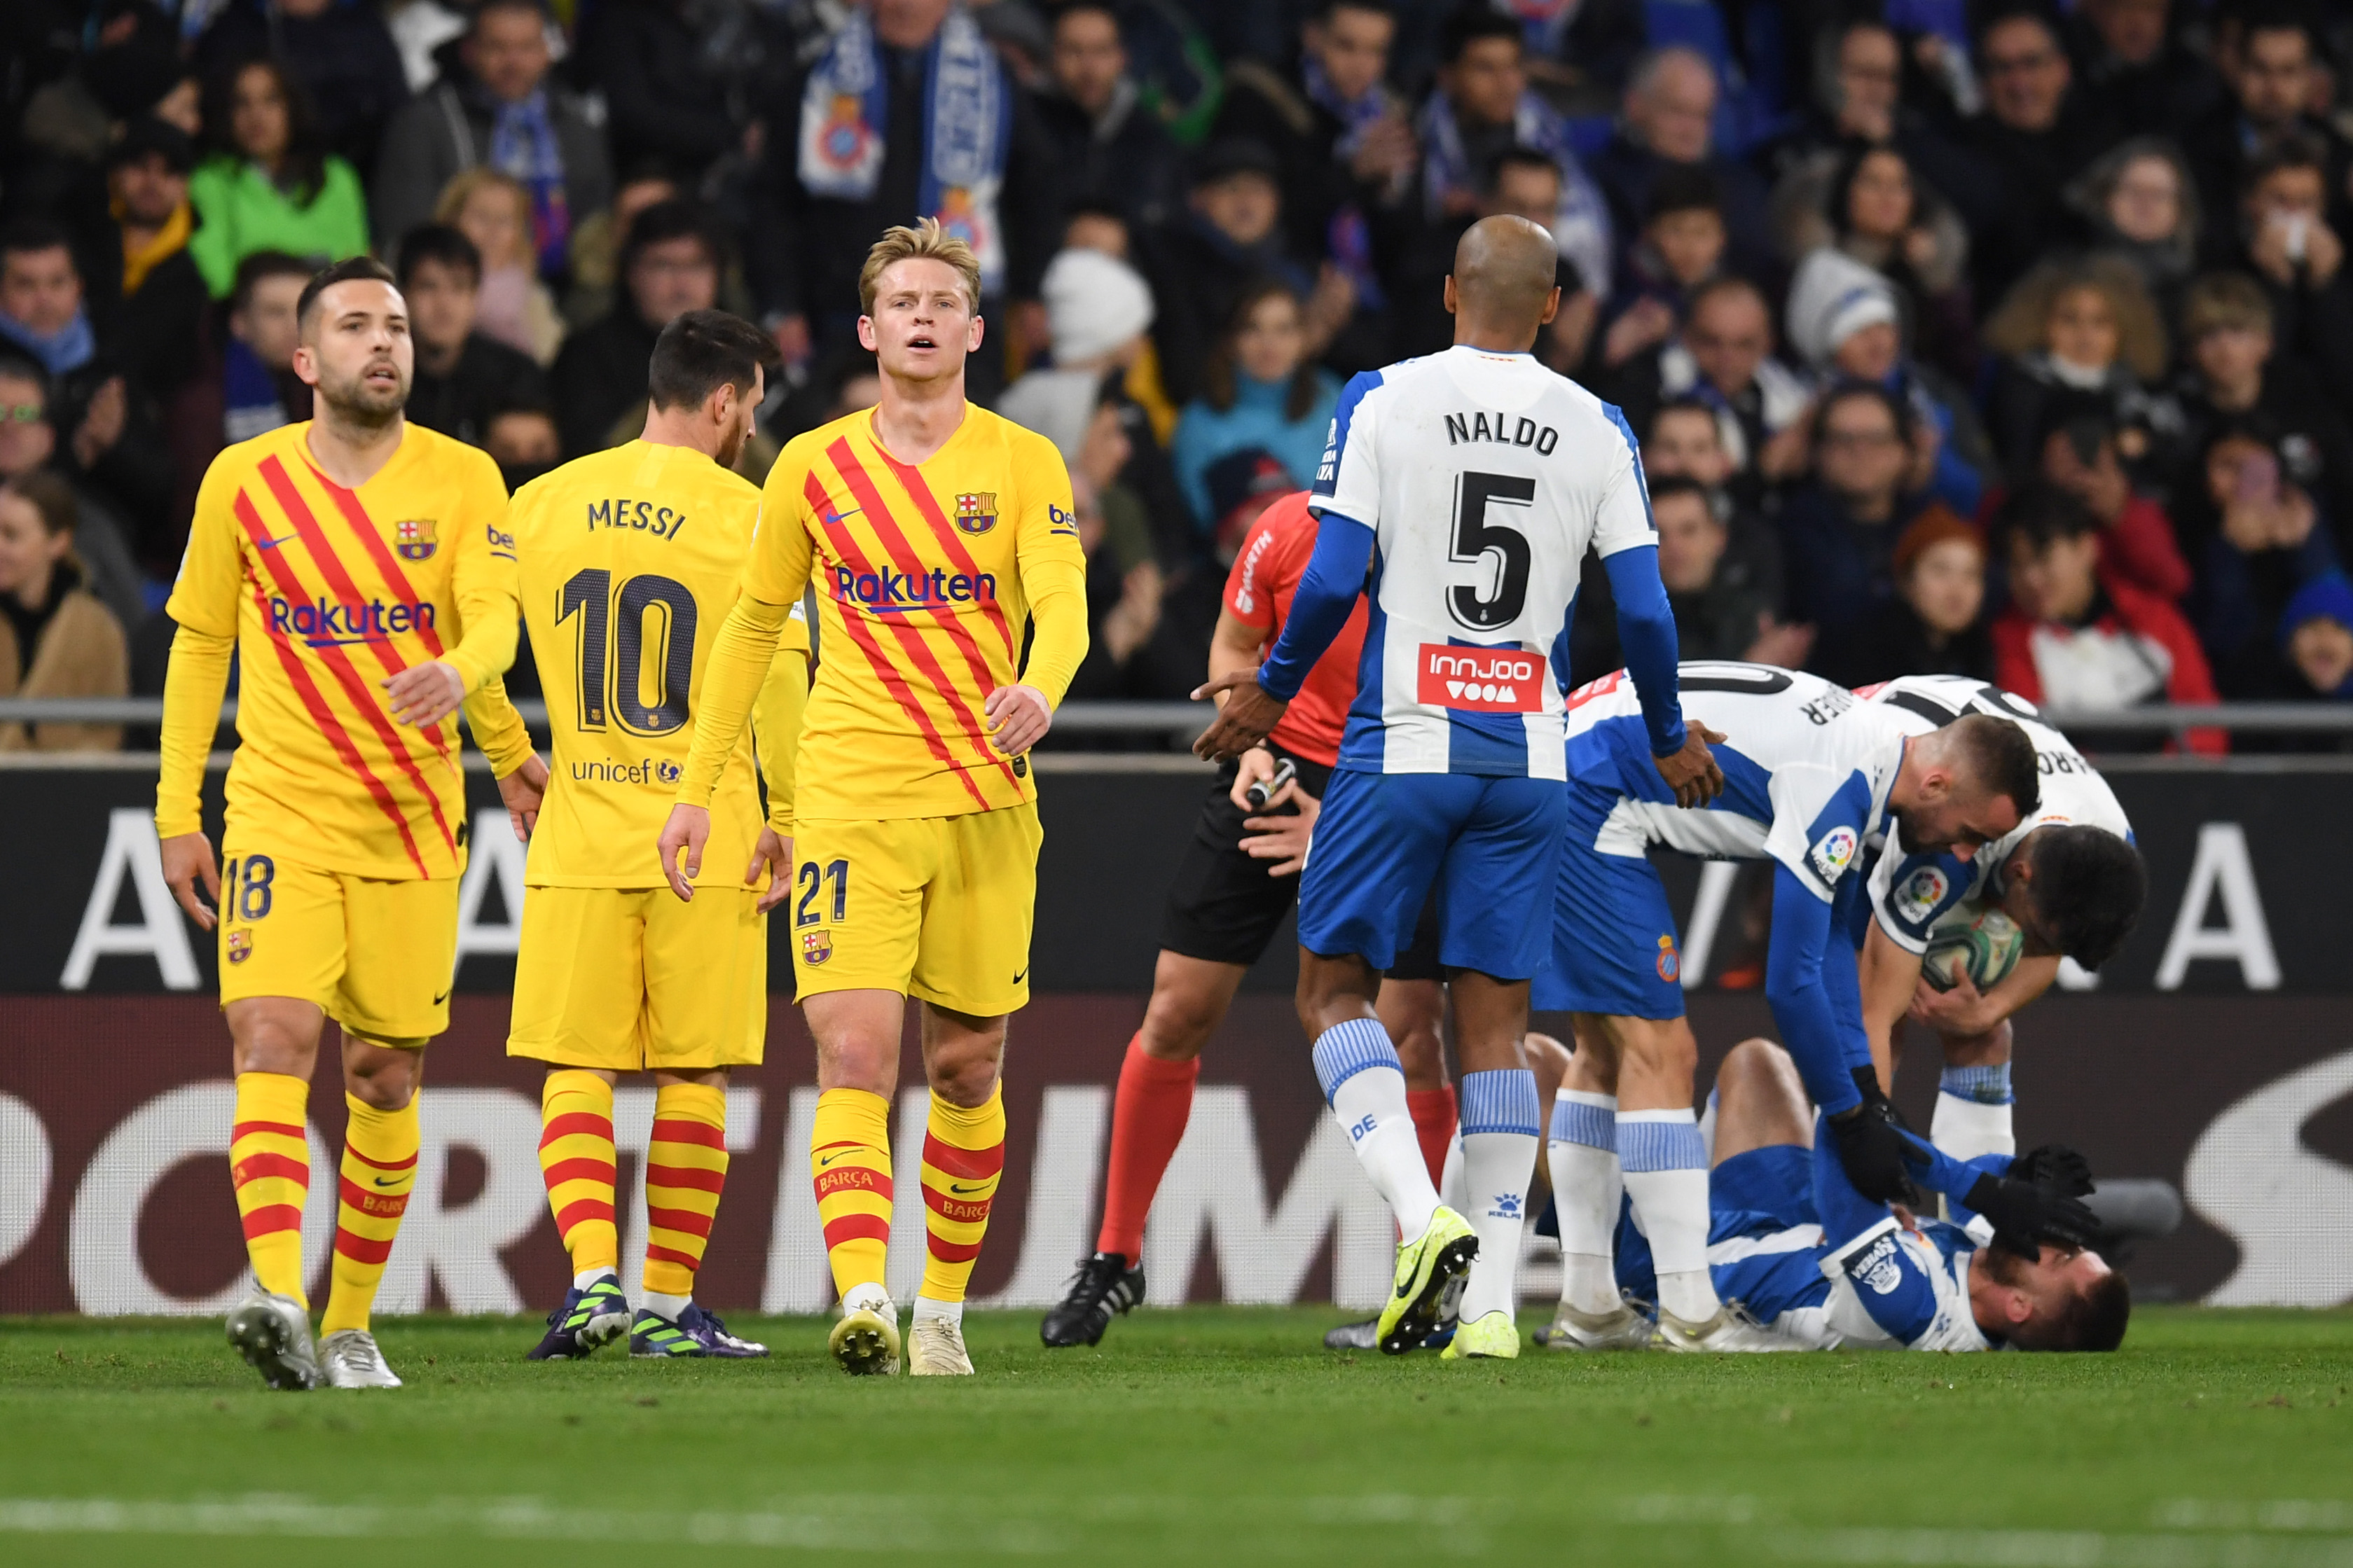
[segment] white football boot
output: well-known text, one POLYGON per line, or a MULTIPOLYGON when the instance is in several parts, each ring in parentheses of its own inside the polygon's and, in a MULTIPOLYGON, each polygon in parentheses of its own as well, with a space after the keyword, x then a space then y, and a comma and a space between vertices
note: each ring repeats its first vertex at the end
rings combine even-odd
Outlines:
POLYGON ((349 1389, 402 1387, 402 1382, 390 1369, 371 1332, 364 1330, 343 1330, 327 1336, 320 1349, 326 1386, 349 1389))
POLYGON ((231 1310, 227 1321, 227 1340, 261 1374, 268 1387, 280 1390, 308 1390, 320 1386, 322 1380, 311 1328, 304 1309, 291 1298, 258 1289, 231 1310))

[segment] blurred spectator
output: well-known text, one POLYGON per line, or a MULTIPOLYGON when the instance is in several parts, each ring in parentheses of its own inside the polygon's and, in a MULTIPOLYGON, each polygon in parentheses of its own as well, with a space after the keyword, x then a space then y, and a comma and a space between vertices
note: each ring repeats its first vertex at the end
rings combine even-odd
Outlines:
POLYGON ((210 299, 187 247, 195 227, 187 187, 195 155, 193 142, 176 128, 151 117, 131 122, 106 155, 106 176, 111 231, 85 254, 92 270, 90 291, 102 335, 119 348, 123 368, 135 386, 150 396, 167 396, 190 372, 198 353, 198 332, 210 299))
POLYGON ((1075 450, 1080 424, 1093 414, 1106 378, 1124 378, 1147 356, 1155 307, 1152 292, 1140 275, 1124 261, 1092 248, 1071 247, 1054 258, 1040 284, 1048 316, 1053 365, 1029 371, 1003 394, 997 412, 1075 450))
POLYGON ((1779 521, 1785 549, 1791 618, 1817 628, 1815 668, 1826 669, 1843 662, 1866 617, 1894 593, 1894 543, 1921 508, 1905 483, 1913 467, 1914 416, 1903 400, 1876 384, 1844 384, 1825 394, 1814 412, 1815 476, 1794 491, 1779 521))
POLYGON ((2179 602, 2190 589, 2190 570, 2179 550, 2173 523, 2157 501, 2136 490, 2117 451, 2117 430, 2096 400, 2058 401, 2050 410, 2040 449, 2040 476, 2080 500, 2101 528, 2101 569, 2109 575, 2170 602, 2179 602))
POLYGON ((215 299, 229 294, 239 260, 260 249, 279 249, 324 264, 366 252, 369 244, 364 192, 350 162, 328 151, 307 96, 274 61, 251 61, 212 79, 203 120, 214 153, 193 173, 189 194, 199 225, 188 247, 215 299))
POLYGON ((1180 484, 1198 525, 1207 531, 1219 522, 1207 486, 1206 470, 1229 453, 1261 448, 1282 464, 1294 489, 1314 481, 1340 394, 1337 382, 1308 358, 1303 301, 1288 284, 1269 279, 1240 293, 1204 365, 1200 394, 1184 408, 1170 451, 1180 484))
POLYGON ((559 425, 567 458, 600 450, 632 437, 616 428, 646 395, 647 365, 659 331, 681 313, 715 307, 723 258, 722 244, 706 213, 688 202, 673 201, 645 209, 634 222, 619 259, 624 296, 603 320, 571 334, 557 358, 553 373, 559 425))
MULTIPOLYGON (((967 9, 949 0, 876 0, 850 11, 825 50, 768 110, 767 189, 748 239, 755 294, 790 363, 854 340, 859 269, 881 229, 931 216, 973 244, 981 264, 983 316, 1004 319, 1006 302, 1034 301, 1060 217, 1054 158, 1028 95, 1017 89, 967 9)), ((983 353, 967 363, 967 386, 984 403, 1002 389, 1002 355, 983 353)), ((635 0, 624 10, 647 11, 655 0, 635 0)))
POLYGON ((2179 437, 2180 412, 2158 384, 2168 360, 2165 331, 2137 271, 2119 258, 2096 257, 2073 263, 2045 263, 2020 281, 1985 325, 1984 342, 2002 356, 1989 394, 1988 421, 1997 454, 2011 474, 2032 468, 2051 404, 2072 394, 2091 395, 2104 405, 2117 431, 2118 449, 2130 468, 2152 462, 2152 443, 2179 437))
POLYGON ((398 284, 408 308, 415 354, 414 377, 406 413, 419 425, 473 445, 484 446, 492 413, 514 405, 545 405, 550 399, 546 379, 530 357, 476 331, 476 310, 482 273, 481 258, 471 241, 455 227, 427 224, 405 235, 399 252, 398 284))
MULTIPOLYGON (((2011 604, 1991 626, 1998 686, 2059 710, 2110 711, 2158 702, 2211 703, 2218 700, 2208 661, 2188 621, 2169 603, 2100 573, 2100 531, 2096 521, 2075 497, 2047 484, 2031 483, 2009 497, 1998 520, 2005 547, 2011 604)), ((2222 731, 2196 730, 2189 736, 2191 749, 2212 753, 2228 749, 2222 731)))
POLYGON ((544 405, 514 405, 492 411, 487 421, 482 447, 498 464, 510 493, 554 468, 562 461, 561 440, 553 412, 544 405))
MULTIPOLYGON (((2284 700, 2353 702, 2353 587, 2341 574, 2333 574, 2304 585, 2288 603, 2280 617, 2279 640, 2284 677, 2275 696, 2284 700)), ((2347 750, 2348 737, 2337 734, 2281 748, 2275 745, 2246 749, 2347 750)))
MULTIPOLYGON (((377 6, 331 0, 232 0, 201 39, 197 59, 208 73, 261 59, 276 60, 317 109, 323 149, 362 169, 374 167, 378 140, 388 120, 408 98, 409 89, 400 56, 377 6)), ((205 124, 220 123, 207 110, 205 124)))
POLYGON ((433 209, 433 222, 459 229, 474 245, 481 264, 478 329, 488 338, 523 353, 542 366, 553 363, 566 330, 547 286, 538 278, 533 239, 535 223, 529 193, 520 182, 501 171, 479 166, 456 175, 433 209))
MULTIPOLYGON (((1951 201, 1972 223, 1999 217, 2005 196, 1998 172, 1989 169, 1917 108, 1904 103, 1905 53, 1895 31, 1875 16, 1859 16, 1818 31, 1813 56, 1813 106, 1774 153, 1781 183, 1773 195, 1778 214, 1820 206, 1832 170, 1854 142, 1899 150, 1920 181, 1951 201)), ((1798 251, 1812 247, 1801 240, 1798 251)))
POLYGON ((1635 354, 1653 348, 1678 329, 1693 293, 1719 274, 1727 241, 1719 185, 1712 173, 1700 166, 1671 165, 1651 183, 1649 211, 1623 273, 1619 299, 1613 301, 1602 341, 1601 363, 1612 370, 1635 354))
POLYGON ((1976 374, 1976 330, 1967 277, 1968 235, 1957 212, 1916 181, 1905 155, 1893 147, 1855 141, 1817 164, 1821 176, 1818 193, 1803 182, 1785 184, 1784 255, 1794 262, 1831 247, 1881 274, 1894 289, 1912 332, 1917 356, 1966 381, 1976 374))
MULTIPOLYGON (((561 300, 563 320, 567 329, 596 321, 610 310, 618 286, 618 251, 638 215, 651 206, 681 198, 685 192, 657 161, 647 161, 625 171, 618 181, 609 210, 583 217, 576 226, 572 245, 570 282, 561 300)), ((480 248, 490 236, 468 228, 480 248)), ((459 221, 437 207, 438 221, 459 221)), ((459 185, 478 175, 459 175, 459 185)))
MULTIPOLYGON (((129 693, 129 658, 125 633, 114 614, 85 587, 85 575, 73 552, 78 514, 70 486, 55 474, 40 473, 0 484, 0 696, 39 698, 121 697, 129 693)), ((31 749, 47 752, 119 749, 121 737, 120 727, 58 724, 0 724, 0 752, 31 749)))
POLYGON ((1124 215, 1105 204, 1081 202, 1072 205, 1067 213, 1062 234, 1062 248, 1092 250, 1126 263, 1134 260, 1132 230, 1124 215))
POLYGON ((1778 625, 1775 602, 1764 585, 1726 553, 1731 536, 1706 488, 1695 479, 1677 475, 1653 477, 1650 485, 1652 513, 1659 537, 1659 567, 1676 621, 1683 659, 1739 659, 1798 668, 1812 646, 1812 628, 1778 625))
POLYGON ((1472 0, 1450 13, 1443 30, 1437 85, 1418 122, 1422 149, 1421 206, 1449 264, 1460 229, 1477 217, 1496 162, 1512 148, 1534 148, 1551 159, 1559 172, 1558 205, 1548 225, 1560 249, 1598 298, 1609 298, 1614 274, 1616 244, 1608 199, 1571 150, 1567 127, 1558 113, 1528 86, 1521 27, 1514 19, 1472 0))
MULTIPOLYGON (((704 171, 739 142, 738 106, 706 46, 706 29, 683 0, 603 0, 582 8, 573 69, 576 81, 599 94, 606 104, 612 167, 629 168, 647 159, 659 160, 691 188, 704 171)), ((790 113, 770 112, 769 122, 778 143, 786 142, 795 120, 790 113)), ((905 0, 882 0, 897 10, 905 0)))
POLYGON ((39 362, 52 377, 69 376, 95 363, 100 352, 69 233, 61 226, 45 219, 28 219, 0 233, 0 337, 39 362))
POLYGON ((1071 470, 1082 545, 1087 555, 1091 647, 1072 686, 1084 696, 1099 699, 1163 695, 1137 686, 1150 666, 1136 660, 1159 628, 1164 584, 1151 528, 1140 500, 1118 482, 1131 455, 1130 442, 1114 403, 1100 396, 1081 414, 1074 440, 1066 430, 1057 437, 1071 470))
POLYGON ((276 250, 250 254, 238 266, 227 319, 227 339, 208 345, 203 363, 170 403, 166 431, 176 480, 170 516, 174 537, 183 532, 193 516, 195 497, 207 467, 223 447, 311 416, 313 393, 291 370, 291 358, 300 340, 297 310, 300 294, 315 269, 309 262, 276 250))
POLYGON ((1702 485, 1713 512, 1726 530, 1727 544, 1717 572, 1736 587, 1745 591, 1753 587, 1778 619, 1784 607, 1783 553, 1778 531, 1757 512, 1738 506, 1729 488, 1735 467, 1725 449, 1715 412, 1701 400, 1687 398, 1668 402, 1657 411, 1642 438, 1640 450, 1646 478, 1685 477, 1702 485))
POLYGON ((2326 79, 2307 20, 2297 6, 2260 0, 2247 10, 2225 77, 2231 97, 2188 130, 2186 142, 2206 210, 2216 215, 2240 210, 2268 155, 2292 142, 2316 145, 2326 185, 2338 191, 2346 166, 2345 145, 2326 122, 2314 114, 2316 79, 2326 79))
POLYGON ((2248 164, 2244 200, 2240 204, 2242 241, 2232 265, 2255 275, 2270 298, 2275 331, 2283 342, 2293 343, 2334 386, 2353 385, 2353 283, 2346 277, 2343 239, 2327 220, 2331 191, 2328 159, 2316 141, 2301 134, 2288 137, 2248 164))
POLYGON ((1969 146, 2002 180, 2003 205, 1975 235, 1975 279, 1980 298, 1999 299, 2068 226, 2063 191, 2085 165, 2115 139, 2104 110, 2089 95, 2073 89, 2070 62, 2048 17, 2029 5, 2012 0, 1982 26, 1977 58, 1986 93, 1986 110, 1966 127, 1969 146))
POLYGON ((1666 169, 1705 168, 1716 177, 1734 268, 1760 276, 1771 262, 1767 193, 1760 178, 1742 162, 1718 154, 1711 144, 1720 87, 1712 63, 1695 49, 1676 46, 1652 51, 1638 61, 1626 88, 1621 116, 1612 138, 1591 160, 1592 174, 1605 193, 1618 234, 1631 236, 1649 211, 1652 187, 1666 169))
MULTIPOLYGON (((47 417, 48 377, 37 363, 10 353, 0 353, 0 483, 29 482, 58 473, 52 461, 58 448, 58 432, 47 417)), ((72 490, 82 555, 91 588, 128 625, 145 612, 140 574, 132 553, 132 534, 106 500, 94 497, 85 486, 73 486, 72 490)))
POLYGON ((1038 121, 1055 154, 1054 191, 1064 205, 1083 201, 1110 206, 1136 226, 1155 226, 1172 214, 1178 194, 1175 148, 1130 76, 1115 5, 1110 0, 1077 0, 1054 17, 1050 60, 1052 89, 1037 100, 1038 121))
POLYGON ((2125 134, 2174 136, 2215 110, 2224 97, 2223 82, 2211 65, 2187 47, 2169 23, 2170 0, 2082 0, 2073 13, 2081 36, 2079 52, 2086 90, 2107 105, 2125 134))
POLYGON ((577 98, 550 79, 549 17, 541 0, 481 0, 450 68, 435 87, 403 109, 385 131, 371 191, 375 233, 396 237, 435 216, 443 193, 456 175, 484 164, 518 180, 529 194, 537 247, 536 270, 554 277, 565 269, 575 224, 609 205, 613 180, 603 128, 577 98))
POLYGON ((2281 614, 2298 589, 2338 569, 2338 559, 2311 497, 2284 478, 2269 423, 2253 416, 2227 422, 2211 438, 2203 453, 2204 484, 2199 495, 2183 500, 2182 531, 2197 552, 2200 568, 2190 606, 2219 689, 2232 699, 2259 699, 2277 688, 2282 677, 2277 646, 2281 614))
POLYGON ((1792 477, 1805 467, 1807 389, 1799 378, 1772 358, 1773 338, 1770 312, 1760 291, 1742 278, 1725 278, 1704 287, 1694 299, 1681 333, 1654 354, 1639 355, 1626 364, 1614 380, 1615 396, 1633 426, 1645 427, 1664 400, 1694 397, 1715 410, 1723 447, 1732 461, 1733 474, 1728 483, 1741 506, 1757 508, 1767 485, 1792 477))
POLYGON ((1984 541, 1974 527, 1940 504, 1926 510, 1898 538, 1890 559, 1895 592, 1869 614, 1835 662, 1822 667, 1822 674, 1853 688, 1913 674, 1945 674, 1990 681, 1995 672, 1991 637, 1984 616, 1987 564, 1984 541))
POLYGON ((2320 384, 2301 362, 2277 354, 2269 300, 2259 285, 2242 274, 2226 273, 2203 277, 2189 289, 2181 318, 2186 365, 2178 387, 2187 426, 2175 484, 2203 484, 2203 475, 2189 473, 2213 432, 2228 419, 2260 412, 2280 433, 2279 447, 2284 473, 2290 482, 2324 502, 2330 521, 2340 532, 2353 523, 2353 434, 2320 384))

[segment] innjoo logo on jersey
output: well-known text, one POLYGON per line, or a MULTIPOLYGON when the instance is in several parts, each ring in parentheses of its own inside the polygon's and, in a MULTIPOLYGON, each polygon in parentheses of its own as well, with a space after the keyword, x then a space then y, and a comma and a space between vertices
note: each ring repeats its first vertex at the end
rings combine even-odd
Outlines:
POLYGON ((1424 644, 1419 648, 1418 701, 1455 710, 1492 712, 1533 712, 1542 710, 1545 694, 1543 659, 1524 650, 1484 648, 1424 644))

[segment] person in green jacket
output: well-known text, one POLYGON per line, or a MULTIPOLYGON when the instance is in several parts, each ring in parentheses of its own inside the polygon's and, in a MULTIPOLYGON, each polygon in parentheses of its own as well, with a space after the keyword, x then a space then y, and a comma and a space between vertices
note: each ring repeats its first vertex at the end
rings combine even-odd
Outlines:
POLYGON ((187 247, 215 299, 229 296, 239 261, 258 250, 275 249, 315 259, 321 267, 369 250, 365 193, 349 163, 326 153, 307 98, 276 63, 263 58, 241 64, 214 81, 204 113, 204 125, 220 149, 200 164, 190 178, 189 196, 200 224, 187 247))

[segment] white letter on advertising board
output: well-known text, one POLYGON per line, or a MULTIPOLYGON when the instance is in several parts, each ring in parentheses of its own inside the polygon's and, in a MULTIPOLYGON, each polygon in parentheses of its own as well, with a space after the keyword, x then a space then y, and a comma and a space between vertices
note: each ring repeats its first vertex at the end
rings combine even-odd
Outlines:
POLYGON ((2203 958, 2237 962, 2249 990, 2278 989, 2282 977, 2254 876, 2245 834, 2238 823, 2225 822, 2202 825, 2185 893, 2155 979, 2155 987, 2164 992, 2179 988, 2190 963, 2203 958), (2219 891, 2225 924, 2211 929, 2205 925, 2208 908, 2219 891))
POLYGON ((143 954, 154 959, 167 989, 192 990, 199 984, 200 975, 179 910, 164 879, 153 816, 142 809, 116 808, 110 813, 108 836, 95 881, 59 984, 68 992, 87 988, 99 956, 143 954), (125 875, 132 879, 141 912, 137 923, 118 926, 112 920, 125 875))

